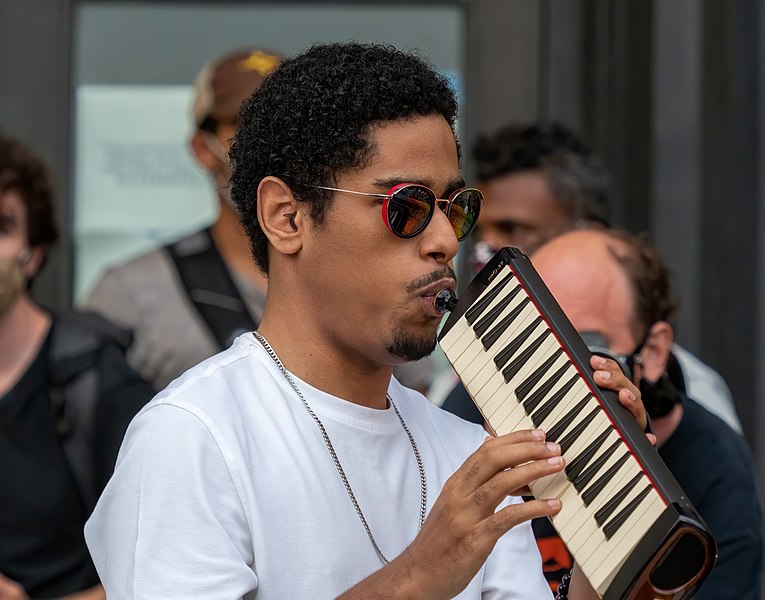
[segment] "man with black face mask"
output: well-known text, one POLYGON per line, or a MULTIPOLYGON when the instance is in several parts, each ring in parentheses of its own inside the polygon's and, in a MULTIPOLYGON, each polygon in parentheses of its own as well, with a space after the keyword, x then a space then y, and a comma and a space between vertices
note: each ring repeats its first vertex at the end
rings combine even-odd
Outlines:
POLYGON ((646 410, 651 417, 659 453, 709 526, 718 545, 719 555, 717 564, 695 599, 759 599, 762 567, 762 520, 752 468, 752 458, 742 437, 687 395, 682 373, 672 352, 673 330, 669 322, 676 307, 667 270, 658 253, 645 238, 613 230, 572 232, 556 238, 544 245, 534 254, 533 263, 568 317, 592 350, 613 356, 640 387, 646 410))
MULTIPOLYGON (((474 242, 470 262, 476 273, 502 246, 516 246, 531 256, 536 249, 556 236, 573 230, 600 229, 610 226, 611 176, 604 163, 576 133, 557 123, 533 123, 526 125, 508 125, 479 138, 473 149, 473 159, 485 200, 472 236, 474 242)), ((742 430, 729 389, 720 375, 689 352, 675 343, 671 351, 679 362, 688 389, 699 402, 738 432, 742 430)), ((446 399, 442 407, 468 420, 480 423, 481 419, 463 387, 459 384, 446 399)))

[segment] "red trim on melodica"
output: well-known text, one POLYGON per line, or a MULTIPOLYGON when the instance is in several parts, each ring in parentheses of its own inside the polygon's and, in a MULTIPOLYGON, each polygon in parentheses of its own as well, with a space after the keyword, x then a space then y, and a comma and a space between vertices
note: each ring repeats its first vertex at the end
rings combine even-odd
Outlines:
POLYGON ((648 472, 645 466, 633 450, 605 407, 599 396, 590 384, 588 379, 581 370, 570 354, 567 347, 562 343, 556 331, 550 324, 546 314, 542 311, 537 303, 530 293, 523 279, 517 270, 508 262, 507 266, 515 276, 518 282, 521 286, 554 337, 568 358, 570 363, 574 366, 589 389, 591 394, 601 406, 605 415, 612 425, 617 434, 623 441, 629 452, 632 456, 651 483, 653 488, 659 495, 666 507, 670 504, 658 487, 655 480, 648 472))

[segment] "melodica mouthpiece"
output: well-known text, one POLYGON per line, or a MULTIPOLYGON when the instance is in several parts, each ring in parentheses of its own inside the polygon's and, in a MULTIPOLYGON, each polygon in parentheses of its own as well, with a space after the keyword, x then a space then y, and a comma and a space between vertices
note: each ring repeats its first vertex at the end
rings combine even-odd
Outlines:
POLYGON ((434 297, 434 306, 436 310, 443 314, 454 309, 458 301, 458 299, 454 292, 450 289, 446 288, 438 292, 434 297))

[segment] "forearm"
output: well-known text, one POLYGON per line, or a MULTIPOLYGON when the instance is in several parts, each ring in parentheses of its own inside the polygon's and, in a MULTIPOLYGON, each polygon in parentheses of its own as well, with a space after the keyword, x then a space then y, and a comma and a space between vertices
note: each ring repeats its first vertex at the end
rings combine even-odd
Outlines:
POLYGON ((421 574, 416 566, 412 564, 407 550, 398 557, 338 597, 338 600, 354 600, 362 598, 366 600, 437 600, 439 596, 429 593, 425 586, 420 584, 421 574))

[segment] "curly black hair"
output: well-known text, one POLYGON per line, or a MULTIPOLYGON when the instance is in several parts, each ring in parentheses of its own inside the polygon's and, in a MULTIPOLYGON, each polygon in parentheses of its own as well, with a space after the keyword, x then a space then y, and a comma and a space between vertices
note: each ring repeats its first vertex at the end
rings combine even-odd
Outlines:
POLYGON ((658 250, 646 233, 635 234, 622 230, 610 229, 605 231, 605 235, 618 243, 609 246, 609 252, 625 272, 632 286, 635 303, 634 336, 638 339, 643 339, 651 326, 658 321, 671 321, 675 315, 678 307, 678 302, 674 289, 671 273, 665 264, 658 250))
POLYGON ((523 171, 541 170, 553 195, 567 210, 573 221, 585 219, 609 226, 610 174, 601 160, 573 131, 558 123, 536 123, 528 125, 506 125, 490 135, 479 137, 473 149, 473 155, 479 180, 484 182, 494 178, 523 171))
POLYGON ((320 224, 331 201, 331 194, 311 186, 333 186, 339 174, 369 164, 375 150, 369 142, 369 132, 372 125, 420 116, 442 115, 454 131, 458 105, 448 81, 421 57, 386 45, 351 43, 334 43, 314 46, 305 52, 284 62, 268 76, 241 109, 238 129, 230 151, 232 167, 231 192, 243 225, 250 239, 253 256, 260 269, 268 274, 268 244, 257 220, 257 188, 263 178, 270 175, 282 178, 291 188, 297 200, 308 205, 310 217, 320 224))
POLYGON ((28 243, 31 247, 38 246, 48 247, 56 241, 59 235, 55 220, 53 206, 53 192, 50 177, 44 164, 29 149, 16 139, 0 134, 0 194, 10 190, 17 191, 27 210, 27 235, 28 243))

